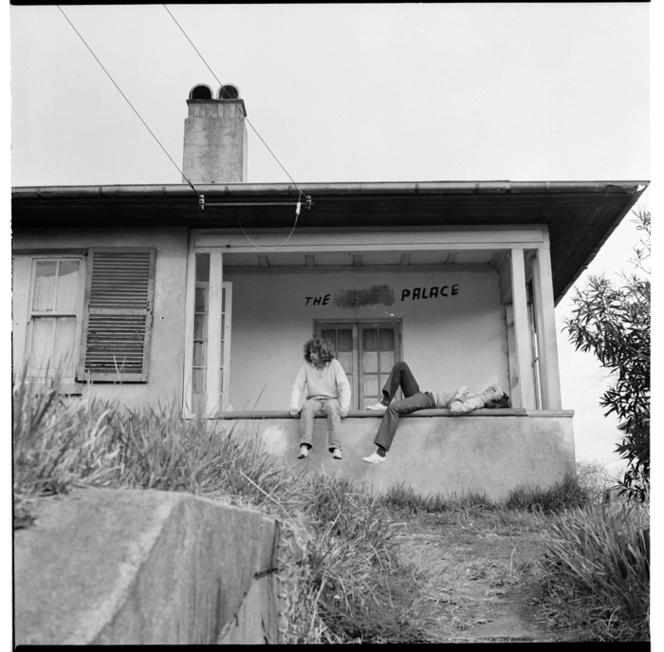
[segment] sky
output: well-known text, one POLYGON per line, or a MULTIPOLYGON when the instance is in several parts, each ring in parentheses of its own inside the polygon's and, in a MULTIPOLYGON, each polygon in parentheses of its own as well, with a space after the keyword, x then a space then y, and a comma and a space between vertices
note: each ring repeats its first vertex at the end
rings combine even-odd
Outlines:
MULTIPOLYGON (((11 6, 8 13, 11 42, 11 186, 180 183, 186 98, 194 85, 236 84, 246 104, 250 124, 248 182, 487 180, 650 180, 651 128, 650 3, 598 3, 191 5, 117 5, 11 6)), ((615 419, 605 418, 598 400, 609 381, 591 355, 574 351, 564 332, 559 333, 563 407, 573 409, 577 461, 597 462, 616 472, 620 466, 613 451, 619 438, 615 419)), ((589 273, 629 271, 628 260, 639 237, 630 218, 626 218, 577 284, 583 284, 589 273)), ((556 310, 558 330, 572 308, 571 290, 556 310)), ((649 209, 650 189, 640 200, 649 209)))

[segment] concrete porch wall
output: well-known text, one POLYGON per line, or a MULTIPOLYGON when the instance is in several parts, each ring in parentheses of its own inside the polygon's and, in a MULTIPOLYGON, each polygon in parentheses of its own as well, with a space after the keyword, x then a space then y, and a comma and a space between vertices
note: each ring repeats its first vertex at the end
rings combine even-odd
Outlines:
POLYGON ((269 452, 299 466, 333 475, 345 475, 367 485, 372 491, 383 492, 394 486, 401 484, 424 496, 439 494, 446 497, 474 492, 485 494, 491 500, 499 501, 506 498, 511 490, 521 485, 550 487, 570 473, 575 474, 575 460, 572 421, 573 411, 528 411, 516 409, 478 410, 469 415, 451 416, 448 410, 424 410, 402 418, 395 440, 384 464, 374 465, 363 462, 361 458, 376 450, 373 442, 381 416, 365 411, 353 411, 343 420, 341 437, 343 460, 333 460, 326 446, 326 420, 322 415, 315 420, 314 446, 306 460, 297 460, 300 420, 288 417, 286 412, 254 412, 249 419, 247 413, 226 413, 223 418, 234 422, 235 427, 257 434, 269 452))

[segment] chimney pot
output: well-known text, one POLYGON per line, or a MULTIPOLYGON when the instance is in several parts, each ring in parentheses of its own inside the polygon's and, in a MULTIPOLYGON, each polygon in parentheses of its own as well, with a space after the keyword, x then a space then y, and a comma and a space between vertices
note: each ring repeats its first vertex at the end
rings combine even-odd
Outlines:
POLYGON ((247 134, 245 121, 246 109, 237 86, 233 84, 221 85, 217 93, 218 100, 214 98, 212 89, 207 84, 198 84, 190 90, 187 102, 188 108, 188 116, 185 121, 183 157, 183 182, 206 184, 244 182, 247 178, 247 134))

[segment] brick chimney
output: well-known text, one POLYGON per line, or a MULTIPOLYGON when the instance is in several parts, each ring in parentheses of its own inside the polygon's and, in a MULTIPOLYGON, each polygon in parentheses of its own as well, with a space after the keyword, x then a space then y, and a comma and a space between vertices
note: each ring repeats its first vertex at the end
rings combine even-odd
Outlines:
POLYGON ((218 99, 214 99, 212 89, 203 83, 192 88, 187 101, 188 109, 188 116, 185 121, 183 157, 183 174, 193 183, 206 184, 244 182, 247 178, 247 134, 245 122, 246 112, 244 102, 239 96, 239 88, 230 84, 222 85, 217 93, 218 99))

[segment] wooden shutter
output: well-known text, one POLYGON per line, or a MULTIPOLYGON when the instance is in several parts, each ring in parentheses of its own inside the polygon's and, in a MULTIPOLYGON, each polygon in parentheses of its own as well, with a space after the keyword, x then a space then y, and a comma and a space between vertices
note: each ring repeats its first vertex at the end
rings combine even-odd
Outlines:
POLYGON ((86 310, 83 329, 81 362, 78 372, 78 380, 137 382, 147 382, 148 374, 154 291, 154 270, 156 249, 152 248, 91 248, 89 252, 89 271, 86 290, 86 310))

